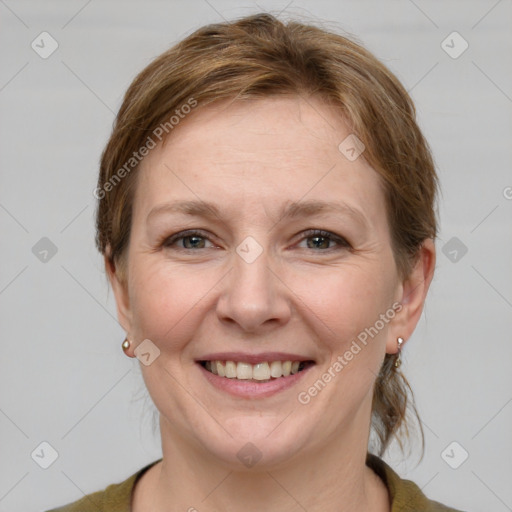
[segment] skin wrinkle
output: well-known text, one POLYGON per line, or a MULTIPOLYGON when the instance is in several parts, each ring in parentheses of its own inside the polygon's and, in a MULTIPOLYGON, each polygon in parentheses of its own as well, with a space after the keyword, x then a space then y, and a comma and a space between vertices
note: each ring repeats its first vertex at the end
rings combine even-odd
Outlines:
MULTIPOLYGON (((411 288, 411 283, 400 281, 392 251, 380 179, 362 158, 349 163, 336 147, 349 134, 347 126, 319 100, 275 98, 197 109, 175 129, 165 145, 154 149, 143 162, 135 196, 126 286, 113 280, 120 321, 136 344, 147 337, 158 346, 162 354, 151 366, 141 367, 146 386, 159 411, 164 459, 142 478, 136 502, 159 512, 170 502, 178 509, 194 506, 199 510, 300 510, 298 503, 309 511, 388 511, 387 492, 379 478, 364 465, 369 434, 373 384, 386 352, 395 352, 397 335, 408 339, 418 321, 430 279, 417 288, 402 311, 306 406, 297 403, 297 393, 310 387, 349 348, 351 340, 411 288), (220 350, 260 351, 277 350, 306 354, 317 362, 296 387, 265 399, 237 399, 211 387, 194 361, 207 352, 220 350), (281 220, 271 229, 285 200, 346 201, 364 212, 369 228, 359 239, 355 222, 324 214, 307 219, 281 220), (227 218, 213 221, 170 216, 146 228, 146 216, 154 206, 174 200, 201 198, 226 207, 227 218), (196 227, 218 237, 224 250, 200 249, 186 253, 156 246, 157 237, 196 227), (355 247, 322 255, 310 248, 294 248, 302 231, 313 227, 348 237, 355 247), (236 254, 235 247, 249 234, 263 246, 263 253, 249 265, 236 254), (263 453, 263 459, 251 470, 243 467, 235 454, 249 441, 263 453), (197 500, 216 488, 203 504, 197 500), (252 158, 238 159, 241 152, 252 154, 252 158)), ((416 281, 432 264, 433 247, 412 277, 416 281)))

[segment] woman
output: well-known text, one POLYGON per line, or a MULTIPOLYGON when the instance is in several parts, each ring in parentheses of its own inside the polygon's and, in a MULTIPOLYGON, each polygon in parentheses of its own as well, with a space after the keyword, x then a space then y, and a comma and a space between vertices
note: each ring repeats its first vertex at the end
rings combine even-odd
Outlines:
POLYGON ((408 385, 400 370, 400 353, 418 323, 435 267, 435 206, 437 179, 429 149, 415 121, 413 103, 397 79, 365 49, 343 37, 301 23, 283 23, 263 13, 234 22, 204 27, 162 55, 140 73, 128 90, 102 158, 98 185, 97 240, 116 299, 119 320, 127 335, 122 347, 128 356, 140 359, 144 381, 160 415, 163 457, 124 481, 57 510, 66 511, 274 510, 279 511, 423 511, 454 510, 427 499, 414 483, 403 480, 368 448, 371 427, 379 440, 378 455, 382 455, 392 439, 404 440, 408 385))

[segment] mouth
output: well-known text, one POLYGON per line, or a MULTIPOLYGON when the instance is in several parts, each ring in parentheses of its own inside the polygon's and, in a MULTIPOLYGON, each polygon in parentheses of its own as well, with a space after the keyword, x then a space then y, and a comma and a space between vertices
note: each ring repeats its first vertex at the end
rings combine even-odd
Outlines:
POLYGON ((210 359, 197 361, 207 372, 222 378, 262 384, 289 377, 308 369, 316 363, 312 360, 296 360, 292 359, 282 360, 267 360, 258 362, 254 364, 246 361, 240 361, 225 359, 210 359))
POLYGON ((203 355, 194 361, 209 385, 222 393, 226 393, 238 399, 264 399, 281 394, 296 387, 299 383, 317 362, 303 355, 284 352, 267 352, 255 354, 240 352, 218 352, 203 355))

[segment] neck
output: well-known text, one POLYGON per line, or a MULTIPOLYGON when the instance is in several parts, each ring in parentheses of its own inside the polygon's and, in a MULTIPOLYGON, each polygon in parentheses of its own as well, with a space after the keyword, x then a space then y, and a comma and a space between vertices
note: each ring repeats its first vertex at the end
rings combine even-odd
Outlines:
POLYGON ((170 502, 175 510, 206 512, 210 510, 258 512, 265 509, 293 512, 306 510, 310 512, 360 512, 370 510, 377 512, 390 511, 388 492, 380 478, 366 465, 367 441, 354 443, 354 439, 361 438, 360 432, 354 432, 354 436, 338 438, 307 454, 302 453, 293 461, 288 461, 286 466, 262 467, 254 466, 244 472, 220 465, 215 459, 211 459, 200 449, 177 436, 167 421, 162 418, 160 422, 162 439, 163 461, 156 466, 149 494, 153 502, 152 511, 164 511, 169 509, 170 502))

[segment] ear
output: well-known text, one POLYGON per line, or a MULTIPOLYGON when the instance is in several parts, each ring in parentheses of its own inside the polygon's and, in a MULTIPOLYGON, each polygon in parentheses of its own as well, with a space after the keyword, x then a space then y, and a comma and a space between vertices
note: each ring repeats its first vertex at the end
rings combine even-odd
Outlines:
POLYGON ((129 298, 127 282, 126 276, 126 272, 122 275, 110 257, 111 251, 109 246, 105 250, 104 260, 106 273, 113 291, 116 302, 118 320, 124 330, 128 333, 132 332, 132 317, 129 298))
POLYGON ((435 245, 433 240, 430 238, 424 241, 422 245, 416 262, 409 276, 403 280, 399 292, 400 296, 398 300, 403 308, 396 315, 390 324, 389 335, 386 347, 386 352, 390 354, 396 353, 398 349, 397 338, 399 337, 403 338, 405 342, 410 338, 420 318, 429 287, 433 277, 436 259, 435 245))

